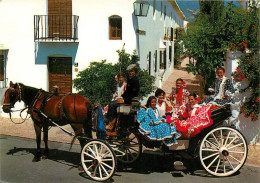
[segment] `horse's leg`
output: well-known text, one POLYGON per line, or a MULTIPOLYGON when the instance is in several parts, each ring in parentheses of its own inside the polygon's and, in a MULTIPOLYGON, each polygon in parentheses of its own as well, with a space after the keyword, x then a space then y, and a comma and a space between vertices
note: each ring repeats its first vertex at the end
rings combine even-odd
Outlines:
MULTIPOLYGON (((74 131, 76 136, 81 137, 85 136, 84 135, 83 132, 82 128, 83 130, 83 128, 82 124, 80 124, 72 123, 71 126, 72 127, 74 131)), ((86 140, 81 138, 78 138, 78 139, 80 143, 82 149, 85 144, 86 140)))
POLYGON ((32 161, 35 162, 40 161, 41 153, 41 146, 40 148, 41 142, 41 129, 43 127, 35 122, 34 123, 34 127, 36 135, 36 139, 37 147, 36 153, 32 161))
POLYGON ((48 143, 48 126, 46 123, 43 127, 43 132, 44 134, 43 139, 44 137, 45 148, 44 153, 42 157, 42 159, 47 159, 49 154, 48 143))
MULTIPOLYGON (((82 132, 83 126, 82 124, 78 124, 72 123, 70 124, 74 131, 76 136, 83 137, 84 137, 83 130, 82 132)), ((86 140, 82 138, 78 138, 78 139, 80 143, 81 149, 83 148, 86 142, 86 140)), ((83 171, 83 167, 81 163, 81 161, 78 166, 78 170, 81 171, 83 171)))

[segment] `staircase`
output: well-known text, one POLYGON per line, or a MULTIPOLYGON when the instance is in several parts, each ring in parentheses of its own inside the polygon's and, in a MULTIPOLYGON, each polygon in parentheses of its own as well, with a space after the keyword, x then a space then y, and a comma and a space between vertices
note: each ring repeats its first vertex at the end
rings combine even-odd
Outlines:
POLYGON ((178 78, 182 78, 186 83, 186 89, 191 93, 195 93, 199 95, 202 99, 204 97, 203 88, 201 85, 202 81, 201 77, 193 75, 192 73, 188 73, 186 70, 186 65, 187 63, 188 65, 189 61, 188 57, 182 60, 181 65, 179 68, 175 68, 168 78, 162 83, 162 89, 166 92, 166 96, 167 96, 171 93, 172 89, 172 87, 176 87, 176 81, 178 78))

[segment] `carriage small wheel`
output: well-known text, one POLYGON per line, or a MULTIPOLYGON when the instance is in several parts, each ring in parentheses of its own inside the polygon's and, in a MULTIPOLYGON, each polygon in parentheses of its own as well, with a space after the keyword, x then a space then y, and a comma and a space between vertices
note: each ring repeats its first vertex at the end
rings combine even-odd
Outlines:
POLYGON ((107 180, 111 178, 115 172, 116 168, 116 157, 114 152, 110 146, 105 142, 104 141, 95 139, 96 140, 91 140, 87 142, 85 146, 83 148, 81 154, 81 162, 84 170, 89 177, 94 180, 99 181, 103 181, 107 180))
POLYGON ((244 164, 246 160, 248 152, 247 144, 245 139, 241 133, 237 130, 229 127, 221 127, 214 129, 207 134, 203 139, 200 146, 200 153, 199 151, 200 160, 205 170, 209 173, 215 176, 229 176, 233 174, 239 170, 244 164))
POLYGON ((125 164, 130 164, 135 162, 140 156, 142 152, 142 144, 140 139, 138 135, 134 132, 127 135, 127 136, 119 140, 118 139, 119 146, 118 144, 119 150, 120 150, 126 154, 123 156, 117 156, 118 161, 125 164))

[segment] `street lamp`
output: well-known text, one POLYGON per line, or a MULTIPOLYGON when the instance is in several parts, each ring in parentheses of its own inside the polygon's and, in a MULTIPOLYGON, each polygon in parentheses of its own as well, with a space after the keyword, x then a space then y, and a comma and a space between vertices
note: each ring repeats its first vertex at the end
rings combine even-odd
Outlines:
POLYGON ((134 3, 134 12, 135 16, 147 16, 149 8, 149 4, 150 5, 147 1, 148 0, 136 0, 134 3))

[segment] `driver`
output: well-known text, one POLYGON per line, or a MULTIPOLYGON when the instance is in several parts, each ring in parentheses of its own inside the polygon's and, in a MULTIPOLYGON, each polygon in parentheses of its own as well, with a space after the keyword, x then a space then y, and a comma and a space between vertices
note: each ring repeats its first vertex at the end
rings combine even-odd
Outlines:
MULTIPOLYGON (((120 96, 123 98, 118 98, 117 102, 120 103, 131 104, 132 99, 136 97, 138 97, 139 91, 139 80, 137 76, 136 75, 137 71, 137 67, 136 64, 132 64, 128 66, 126 70, 127 70, 128 74, 127 86, 125 92, 120 96)), ((111 117, 109 120, 108 125, 106 125, 106 130, 109 132, 113 131, 115 125, 117 114, 118 113, 115 113, 110 115, 108 111, 108 116, 112 116, 111 117)))

